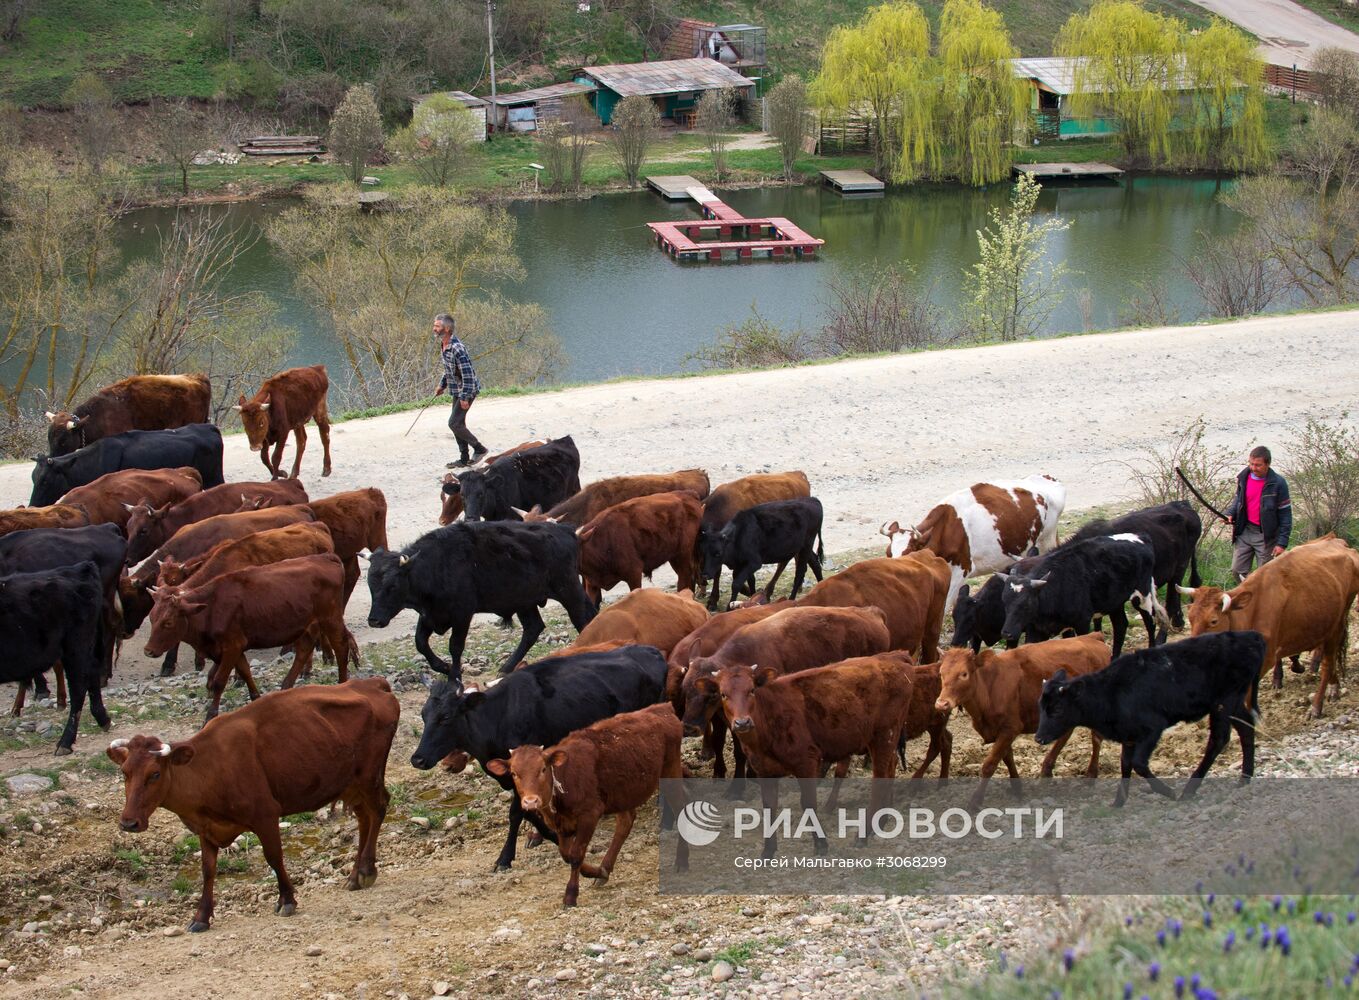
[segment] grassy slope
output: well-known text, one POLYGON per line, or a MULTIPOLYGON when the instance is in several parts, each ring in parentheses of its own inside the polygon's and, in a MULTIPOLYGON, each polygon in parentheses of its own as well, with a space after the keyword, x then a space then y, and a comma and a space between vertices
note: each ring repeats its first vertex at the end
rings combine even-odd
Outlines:
POLYGON ((1359 8, 1345 0, 1294 0, 1301 5, 1309 9, 1325 19, 1355 32, 1359 32, 1359 8))
MULTIPOLYGON (((78 73, 88 70, 100 73, 120 99, 131 101, 157 96, 209 98, 215 91, 214 67, 225 55, 198 38, 198 5, 190 0, 48 0, 23 22, 20 39, 0 46, 0 97, 25 106, 59 104, 62 93, 78 73)), ((769 57, 774 73, 814 71, 821 43, 833 25, 856 20, 872 0, 783 0, 776 4, 760 4, 753 0, 679 0, 674 12, 726 23, 741 21, 764 25, 769 29, 769 57)), ((994 0, 1004 14, 1022 54, 1046 55, 1060 26, 1072 12, 1087 9, 1094 0, 994 0)), ((1207 23, 1202 11, 1187 0, 1146 0, 1148 7, 1178 15, 1195 27, 1207 23)), ((544 47, 569 62, 576 57, 568 38, 548 38, 544 47)), ((936 23, 942 2, 927 0, 921 5, 936 23)), ((557 22, 567 31, 573 22, 567 19, 557 22)))

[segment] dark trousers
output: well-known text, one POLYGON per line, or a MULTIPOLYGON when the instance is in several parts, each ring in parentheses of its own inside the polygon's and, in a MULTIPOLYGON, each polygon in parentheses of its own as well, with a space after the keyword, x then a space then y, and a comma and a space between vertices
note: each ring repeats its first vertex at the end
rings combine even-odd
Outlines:
POLYGON ((469 458, 469 447, 476 452, 483 452, 487 450, 471 431, 466 426, 466 418, 470 410, 470 402, 467 410, 462 408, 461 401, 455 399, 448 425, 458 443, 460 458, 465 460, 469 458))

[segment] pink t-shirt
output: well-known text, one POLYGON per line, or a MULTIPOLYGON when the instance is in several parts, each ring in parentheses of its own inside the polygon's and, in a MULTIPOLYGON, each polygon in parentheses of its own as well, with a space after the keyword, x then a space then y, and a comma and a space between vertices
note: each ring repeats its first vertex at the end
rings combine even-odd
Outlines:
POLYGON ((1248 475, 1246 485, 1246 505, 1247 523, 1253 525, 1261 525, 1260 511, 1262 494, 1265 480, 1257 477, 1252 473, 1248 475))

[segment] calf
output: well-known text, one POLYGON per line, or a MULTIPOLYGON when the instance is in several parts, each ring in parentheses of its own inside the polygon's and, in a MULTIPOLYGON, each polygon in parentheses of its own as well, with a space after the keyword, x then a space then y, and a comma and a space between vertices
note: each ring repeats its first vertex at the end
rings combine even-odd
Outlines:
MULTIPOLYGON (((913 677, 897 655, 857 657, 783 676, 776 667, 728 663, 719 670, 715 681, 727 721, 744 748, 751 767, 761 778, 762 804, 769 815, 777 812, 777 781, 765 780, 787 776, 799 779, 802 809, 816 809, 816 781, 831 764, 865 752, 870 756, 874 778, 890 780, 895 776, 896 754, 912 700, 913 677)), ((887 801, 888 784, 876 780, 871 790, 870 813, 874 818, 887 801)), ((773 857, 776 844, 772 834, 765 837, 763 857, 773 857)), ((818 835, 815 839, 815 854, 827 854, 827 842, 818 835)))
POLYGON ((346 605, 360 575, 358 556, 362 550, 374 551, 387 549, 387 502, 381 490, 372 487, 340 493, 307 503, 318 521, 328 526, 332 537, 335 553, 345 565, 344 597, 346 605))
POLYGON ((952 576, 945 609, 951 611, 958 592, 965 578, 1005 569, 1033 546, 1043 553, 1056 545, 1057 524, 1065 504, 1065 486, 1046 475, 1034 475, 1022 479, 978 483, 952 494, 930 510, 918 526, 903 529, 896 520, 880 529, 890 539, 886 554, 892 557, 929 548, 950 565, 952 576))
MULTIPOLYGON (((530 745, 550 746, 577 730, 600 720, 651 706, 661 700, 665 670, 665 659, 652 647, 629 645, 611 652, 585 653, 535 662, 513 673, 486 691, 467 691, 446 682, 435 683, 422 710, 424 729, 410 763, 418 769, 428 770, 457 750, 486 766, 490 760, 507 757, 513 748, 530 745)), ((526 817, 548 840, 556 837, 536 813, 525 813, 518 795, 509 801, 509 831, 494 870, 508 870, 513 863, 520 824, 526 817)), ((505 790, 514 790, 509 777, 493 775, 505 790)))
POLYGON ((247 830, 258 836, 264 856, 277 877, 279 896, 274 912, 290 917, 296 910, 295 889, 285 869, 279 822, 282 817, 342 801, 358 820, 357 851, 346 888, 357 890, 370 887, 376 880, 376 844, 390 799, 385 784, 385 769, 401 709, 385 678, 375 677, 328 687, 308 687, 271 694, 208 723, 195 735, 174 744, 142 735, 113 741, 106 754, 123 772, 126 802, 118 824, 124 832, 145 832, 152 812, 162 807, 176 814, 201 843, 203 891, 188 930, 195 933, 208 930, 214 912, 214 886, 219 852, 247 830))
POLYGON ((1065 545, 1048 554, 1024 574, 997 573, 1006 586, 1002 593, 1006 615, 1002 635, 1010 643, 1016 643, 1026 631, 1041 638, 1054 636, 1069 628, 1078 636, 1090 632, 1096 614, 1108 615, 1113 625, 1113 656, 1120 654, 1129 624, 1124 605, 1130 602, 1142 618, 1150 647, 1158 642, 1153 615, 1170 624, 1156 596, 1157 584, 1152 574, 1155 555, 1148 542, 1139 535, 1101 536, 1065 545))
POLYGON ((1266 648, 1260 671, 1273 667, 1274 687, 1282 687, 1281 658, 1317 649, 1321 654, 1321 675, 1310 709, 1311 717, 1321 716, 1326 688, 1342 675, 1347 655, 1349 613, 1359 593, 1359 555, 1342 540, 1330 535, 1290 550, 1261 566, 1230 592, 1207 586, 1181 592, 1193 599, 1188 614, 1192 635, 1232 630, 1253 630, 1265 636, 1266 648))
POLYGON ((615 640, 621 640, 655 647, 668 657, 677 644, 706 622, 708 616, 701 605, 693 599, 692 590, 672 594, 652 588, 633 591, 603 609, 579 634, 574 645, 579 646, 615 640))
POLYGON ((466 520, 521 520, 518 509, 540 505, 551 506, 580 491, 579 475, 580 457, 572 437, 566 436, 538 447, 508 454, 482 470, 473 470, 458 476, 466 520))
POLYGON ((644 496, 667 492, 686 491, 692 492, 702 501, 710 495, 710 483, 707 473, 699 469, 690 469, 668 474, 649 474, 613 477, 592 483, 545 512, 540 507, 518 512, 527 521, 547 520, 578 527, 587 523, 605 510, 622 502, 644 496))
MULTIPOLYGON (((820 539, 823 515, 820 500, 810 497, 761 503, 737 513, 717 535, 706 537, 703 544, 703 575, 717 579, 724 565, 732 569, 732 587, 730 604, 734 604, 743 588, 753 593, 756 571, 766 563, 779 564, 764 591, 765 599, 771 598, 775 583, 790 560, 795 560, 795 573, 791 597, 796 600, 809 565, 818 582, 822 580, 822 559, 825 551, 820 539)), ((718 587, 714 585, 708 599, 709 611, 715 610, 718 602, 718 587)))
POLYGON ((898 752, 902 767, 906 767, 905 750, 908 741, 928 733, 929 741, 924 761, 913 774, 911 780, 921 780, 937 756, 940 760, 940 782, 947 782, 951 758, 952 736, 948 729, 950 710, 941 710, 936 706, 941 692, 940 667, 938 663, 918 665, 911 664, 909 654, 898 651, 888 655, 902 657, 902 667, 911 671, 913 684, 910 708, 898 747, 898 752))
POLYGON ((236 570, 192 587, 169 588, 157 592, 151 614, 152 631, 145 650, 148 656, 161 656, 183 641, 215 664, 206 682, 211 698, 206 718, 216 717, 226 682, 234 669, 246 683, 252 701, 260 696, 244 652, 295 644, 294 662, 281 687, 288 689, 309 665, 318 633, 336 654, 340 683, 347 679, 347 665, 351 656, 357 665, 357 646, 343 621, 343 566, 335 555, 329 554, 298 557, 273 564, 236 570))
POLYGON ((891 648, 911 651, 921 663, 938 660, 938 645, 950 577, 948 564, 930 552, 918 552, 900 560, 886 557, 862 560, 823 580, 796 602, 798 607, 879 607, 885 614, 891 638, 891 648))
MULTIPOLYGON (((1004 592, 1007 582, 994 573, 978 590, 975 596, 971 596, 969 585, 964 585, 959 592, 953 607, 954 632, 949 645, 956 647, 971 647, 975 653, 984 645, 996 645, 1001 641, 1005 620, 1004 592)), ((1006 572, 1027 576, 1042 559, 1035 549, 1029 555, 1010 566, 1006 572)))
POLYGON ((1102 738, 1122 744, 1120 785, 1113 806, 1125 805, 1131 771, 1145 778, 1154 791, 1174 799, 1174 791, 1149 771, 1149 760, 1165 730, 1178 723, 1209 717, 1209 739, 1202 759, 1180 797, 1192 797, 1235 727, 1243 749, 1242 784, 1254 775, 1254 713, 1251 709, 1265 651, 1265 639, 1256 631, 1232 631, 1199 636, 1157 648, 1125 654, 1094 674, 1072 678, 1062 669, 1043 684, 1035 739, 1041 746, 1060 739, 1080 725, 1102 738))
MULTIPOLYGON (((749 475, 720 485, 704 500, 703 514, 695 551, 695 558, 701 569, 704 549, 739 512, 761 503, 811 496, 810 485, 805 473, 800 470, 787 472, 749 475)), ((720 577, 715 574, 711 586, 720 586, 720 577)))
POLYGON ((235 570, 253 566, 267 565, 299 556, 332 553, 334 549, 331 533, 326 524, 319 522, 303 522, 282 527, 263 530, 237 539, 220 542, 203 554, 181 564, 168 557, 159 565, 158 586, 196 585, 235 570))
POLYGON ((580 571, 585 590, 591 602, 598 606, 603 593, 621 582, 626 582, 630 590, 638 590, 656 568, 668 562, 677 574, 677 590, 693 589, 695 575, 694 550, 703 506, 694 494, 685 491, 637 497, 610 508, 575 531, 580 545, 580 571))
POLYGON ((129 543, 128 556, 129 565, 135 565, 154 553, 182 528, 210 517, 237 512, 243 503, 262 497, 268 498, 267 506, 303 504, 308 501, 307 493, 299 481, 293 479, 274 482, 249 482, 224 484, 192 495, 180 502, 157 507, 139 504, 131 513, 125 527, 129 543))
POLYGON ((103 585, 97 565, 88 561, 34 572, 0 576, 0 635, 5 636, 6 654, 0 661, 0 682, 29 682, 59 662, 70 693, 69 715, 55 750, 58 755, 71 754, 87 694, 92 713, 100 727, 107 730, 112 723, 103 705, 100 684, 100 651, 105 646, 103 616, 103 585))
POLYGON ((161 430, 210 422, 211 385, 207 374, 185 375, 135 375, 100 389, 71 412, 47 412, 49 453, 54 456, 71 453, 97 440, 132 430, 161 430))
MULTIPOLYGON (((560 856, 572 868, 562 905, 577 906, 580 874, 597 879, 597 884, 607 883, 620 850, 634 823, 636 811, 648 803, 666 779, 683 781, 681 724, 665 705, 656 705, 604 719, 572 733, 553 746, 520 746, 512 750, 509 759, 492 759, 485 764, 487 772, 500 780, 511 778, 523 810, 537 813, 556 835, 560 856), (616 816, 612 842, 597 866, 584 860, 601 817, 616 816)), ((676 870, 688 869, 688 844, 681 836, 677 844, 676 870)), ((683 807, 682 797, 671 809, 683 807)))
POLYGON ((171 430, 129 431, 98 440, 72 453, 60 456, 36 456, 30 505, 54 504, 61 496, 80 486, 88 485, 107 473, 127 469, 172 469, 189 466, 198 471, 206 488, 223 484, 221 432, 212 424, 193 424, 171 430))
POLYGON ((309 419, 315 421, 323 446, 323 478, 332 474, 329 437, 330 423, 327 407, 328 377, 324 364, 289 369, 270 377, 249 402, 242 393, 234 409, 240 416, 251 449, 259 452, 261 460, 274 479, 281 478, 280 463, 289 432, 295 437, 296 455, 289 478, 297 478, 307 439, 305 425, 309 419), (272 459, 269 454, 269 446, 273 446, 272 459))
POLYGON ((190 466, 172 470, 126 470, 108 473, 86 486, 77 487, 61 498, 60 503, 79 506, 88 512, 91 524, 113 523, 125 532, 129 518, 139 504, 153 508, 182 501, 202 490, 201 474, 190 466))
POLYGON ((92 523, 85 508, 62 504, 55 504, 43 507, 24 507, 0 511, 0 537, 16 531, 38 528, 64 528, 84 526, 92 523))
POLYGON ((1179 588, 1188 569, 1191 589, 1202 584, 1196 560, 1196 548, 1202 533, 1202 524, 1199 514, 1187 501, 1175 501, 1135 511, 1109 521, 1097 520, 1087 523, 1069 539, 1068 544, 1095 537, 1131 534, 1145 538, 1152 547, 1154 558, 1152 575, 1159 585, 1166 586, 1166 609, 1172 625, 1179 630, 1184 624, 1179 588))
MULTIPOLYGON (((941 692, 935 707, 942 712, 961 707, 967 713, 977 734, 991 747, 981 767, 981 783, 972 798, 972 807, 980 806, 988 782, 1002 760, 1015 786, 1020 779, 1013 757, 1012 743, 1020 734, 1036 732, 1038 724, 1038 703, 1043 683, 1063 668, 1070 675, 1085 675, 1109 665, 1110 651, 1099 634, 1088 634, 1073 638, 1033 643, 1000 653, 989 649, 976 653, 960 648, 947 649, 940 663, 941 692)), ((1069 730, 1057 736, 1041 766, 1041 776, 1050 778, 1055 761, 1071 734, 1069 730)), ((1085 775, 1092 778, 1098 775, 1099 734, 1092 732, 1092 752, 1085 775)))
POLYGON ((545 628, 539 609, 549 598, 561 602, 578 632, 592 620, 596 612, 581 586, 577 573, 578 545, 570 529, 560 525, 501 522, 462 522, 429 532, 401 552, 376 551, 372 554, 368 579, 372 600, 368 624, 375 628, 385 627, 401 610, 409 608, 419 613, 413 641, 432 669, 461 686, 461 657, 473 615, 480 612, 518 616, 522 629, 521 641, 502 667, 502 673, 510 672, 537 640, 545 628), (429 645, 430 635, 450 632, 448 663, 436 656, 429 645))

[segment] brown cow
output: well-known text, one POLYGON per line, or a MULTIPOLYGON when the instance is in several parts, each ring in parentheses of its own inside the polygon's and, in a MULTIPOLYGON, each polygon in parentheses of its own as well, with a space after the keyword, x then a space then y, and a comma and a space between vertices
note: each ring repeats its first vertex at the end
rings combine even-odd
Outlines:
POLYGON ((1192 635, 1231 630, 1256 630, 1266 639, 1266 650, 1261 672, 1273 666, 1274 688, 1282 687, 1281 658, 1315 650, 1321 654, 1320 679, 1308 714, 1315 718, 1321 716, 1327 685, 1338 683, 1347 655, 1349 612, 1359 592, 1359 555, 1342 540, 1329 535, 1289 550, 1258 568, 1233 590, 1225 592, 1217 587, 1181 588, 1181 593, 1193 597, 1188 616, 1192 635))
POLYGON ((302 522, 282 527, 263 530, 237 539, 222 541, 203 554, 181 564, 168 557, 160 565, 157 582, 159 586, 198 585, 225 573, 250 566, 266 565, 305 555, 333 553, 334 547, 331 532, 323 522, 302 522))
POLYGON ((331 687, 312 686, 271 694, 211 722, 186 740, 171 744, 155 737, 140 736, 113 741, 106 754, 123 770, 126 804, 119 820, 122 831, 145 832, 152 812, 162 807, 176 814, 201 843, 203 890, 189 931, 207 931, 214 912, 214 887, 218 854, 246 830, 255 834, 278 881, 280 897, 274 911, 288 917, 296 911, 295 891, 286 871, 278 821, 285 815, 314 810, 340 799, 357 818, 359 831, 355 863, 346 885, 351 890, 369 888, 376 879, 376 842, 390 800, 385 785, 385 769, 401 709, 386 679, 377 676, 331 687))
MULTIPOLYGON (((1111 653, 1100 632, 1081 636, 1027 644, 1001 653, 987 648, 975 653, 965 647, 948 648, 940 662, 941 692, 935 706, 940 712, 960 708, 966 711, 978 735, 991 747, 981 767, 981 783, 971 800, 974 808, 981 804, 988 781, 1003 759, 1013 783, 1020 779, 1013 757, 1012 743, 1021 734, 1037 732, 1040 698, 1044 682, 1063 668, 1071 677, 1096 672, 1111 663, 1111 653)), ((1041 764, 1041 776, 1050 778, 1056 758, 1070 737, 1070 730, 1055 741, 1041 764)), ((1092 778, 1098 775, 1100 736, 1091 730, 1092 754, 1085 775, 1092 778)))
POLYGON ((666 698, 675 705, 677 715, 683 714, 683 698, 680 688, 681 682, 693 659, 712 655, 739 628, 794 606, 792 601, 784 599, 779 601, 734 610, 709 617, 678 643, 667 657, 669 666, 666 684, 666 698))
MULTIPOLYGON (((700 568, 700 585, 704 582, 701 577, 702 562, 700 548, 707 540, 716 538, 726 524, 740 512, 761 503, 810 496, 810 485, 806 474, 800 470, 787 472, 749 475, 720 485, 704 500, 703 514, 695 550, 696 565, 700 568)), ((710 584, 715 587, 720 586, 720 567, 717 576, 710 584)))
POLYGON ((580 547, 580 573, 587 596, 598 607, 603 592, 624 581, 631 590, 641 589, 642 580, 663 564, 669 563, 678 576, 677 591, 690 590, 694 587, 695 562, 694 549, 702 511, 701 503, 695 495, 686 491, 649 495, 628 500, 601 513, 576 531, 580 547))
POLYGON ((67 454, 99 439, 132 430, 166 430, 192 424, 209 422, 211 387, 207 374, 186 375, 138 375, 127 378, 99 390, 77 407, 74 412, 47 412, 49 452, 52 456, 67 454))
MULTIPOLYGON (((909 666, 913 680, 911 706, 898 750, 902 767, 906 767, 905 748, 909 741, 925 734, 930 735, 925 760, 913 774, 911 780, 921 780, 936 757, 940 759, 940 782, 948 780, 952 746, 952 736, 948 729, 950 710, 939 710, 936 704, 941 692, 940 668, 938 663, 909 666)), ((910 656, 900 650, 886 655, 906 657, 905 668, 910 656)))
POLYGON ((269 378, 249 402, 242 394, 234 410, 240 415, 251 449, 259 451, 261 459, 273 478, 281 478, 280 462, 289 432, 294 435, 296 446, 295 460, 288 478, 297 479, 306 443, 305 423, 309 420, 315 420, 323 445, 323 478, 332 474, 329 437, 330 423, 327 409, 328 377, 324 365, 288 369, 269 378), (268 449, 272 445, 274 449, 271 460, 268 449))
POLYGON ((92 524, 115 523, 125 531, 129 518, 138 505, 156 508, 174 504, 202 491, 202 474, 191 466, 175 469, 150 470, 130 469, 107 473, 87 485, 71 490, 58 502, 84 507, 92 524))
POLYGON ((131 513, 125 529, 129 540, 128 565, 134 565, 149 556, 185 526, 213 516, 236 512, 247 499, 257 497, 269 497, 271 506, 307 503, 308 496, 301 483, 295 479, 275 482, 252 482, 226 483, 195 494, 180 502, 155 509, 141 505, 131 513))
POLYGON ((358 664, 357 645, 343 621, 343 565, 334 554, 302 556, 277 563, 236 570, 195 586, 158 589, 151 613, 152 631, 146 647, 147 656, 161 656, 183 641, 215 663, 206 683, 212 698, 206 719, 216 717, 228 676, 235 670, 245 680, 252 701, 260 696, 244 652, 295 644, 293 664, 281 687, 287 690, 310 665, 317 632, 335 650, 340 683, 347 679, 349 659, 358 664))
POLYGON ((607 509, 630 499, 667 492, 686 491, 693 492, 701 502, 709 496, 710 482, 706 471, 698 469, 690 469, 668 474, 649 474, 613 477, 589 484, 545 513, 538 506, 519 513, 525 521, 552 521, 577 526, 584 525, 607 509))
POLYGON ((5 510, 0 510, 0 537, 15 531, 37 528, 66 528, 87 526, 91 523, 88 512, 83 508, 59 503, 47 506, 35 507, 23 507, 5 510))
MULTIPOLYGON (((687 736, 700 736, 712 725, 712 749, 717 759, 721 759, 725 725, 718 722, 719 702, 715 678, 724 665, 772 667, 781 674, 822 666, 850 657, 868 655, 891 649, 890 636, 882 612, 876 608, 808 608, 790 607, 739 628, 710 656, 693 658, 680 686, 684 701, 682 718, 687 736)), ((744 753, 734 751, 736 780, 745 777, 744 753)))
MULTIPOLYGON (((816 809, 816 781, 830 765, 867 752, 875 780, 895 778, 897 746, 902 736, 912 701, 913 677, 899 655, 882 656, 863 656, 784 675, 777 667, 727 662, 714 678, 704 678, 700 684, 719 690, 724 716, 744 748, 751 767, 763 779, 788 776, 799 779, 802 809, 816 809)), ((875 781, 870 792, 870 815, 874 817, 887 802, 890 785, 875 781)), ((761 780, 762 802, 767 813, 777 813, 777 782, 761 780)), ((763 857, 772 857, 776 847, 773 835, 765 838, 763 857)), ((815 836, 815 854, 828 853, 824 837, 815 836)))
MULTIPOLYGON (((485 763, 487 772, 500 778, 511 777, 524 810, 537 812, 557 836, 560 855, 571 869, 562 905, 577 906, 580 874, 595 878, 600 885, 608 880, 622 846, 632 828, 636 812, 657 794, 662 779, 682 780, 681 724, 664 704, 610 717, 574 732, 551 747, 523 746, 513 749, 508 761, 496 758, 485 763), (615 815, 614 835, 603 858, 595 866, 584 859, 601 817, 615 815)), ((688 866, 688 844, 681 836, 677 844, 676 869, 683 872, 688 866)), ((670 805, 682 809, 682 798, 670 805)))
POLYGON ((703 606, 693 599, 693 592, 685 590, 673 595, 652 587, 633 591, 603 609, 579 634, 572 646, 577 647, 617 639, 657 647, 667 658, 677 644, 692 633, 707 620, 708 616, 703 606))
MULTIPOLYGON (((345 564, 346 574, 345 597, 346 605, 360 574, 358 554, 366 549, 370 551, 388 548, 386 529, 387 505, 385 497, 381 490, 371 487, 337 494, 307 502, 318 519, 329 527, 334 544, 334 552, 345 564)), ((249 498, 242 506, 240 510, 261 509, 267 505, 266 498, 249 498)))
POLYGON ((891 648, 911 651, 921 663, 938 660, 938 642, 949 580, 947 564, 931 553, 922 552, 900 559, 885 557, 862 560, 820 582, 795 603, 799 607, 856 607, 877 606, 885 613, 892 636, 891 648))

